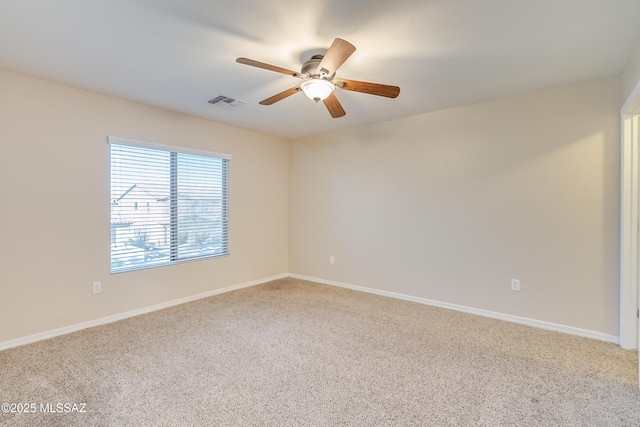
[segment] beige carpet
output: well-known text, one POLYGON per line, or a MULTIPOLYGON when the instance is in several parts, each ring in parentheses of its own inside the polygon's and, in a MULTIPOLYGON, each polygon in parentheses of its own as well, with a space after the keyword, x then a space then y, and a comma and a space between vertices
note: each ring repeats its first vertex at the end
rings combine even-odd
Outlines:
POLYGON ((640 426, 640 394, 637 388, 637 354, 615 345, 388 298, 292 279, 283 279, 18 348, 0 352, 0 403, 36 403, 36 413, 0 413, 1 426, 640 426))

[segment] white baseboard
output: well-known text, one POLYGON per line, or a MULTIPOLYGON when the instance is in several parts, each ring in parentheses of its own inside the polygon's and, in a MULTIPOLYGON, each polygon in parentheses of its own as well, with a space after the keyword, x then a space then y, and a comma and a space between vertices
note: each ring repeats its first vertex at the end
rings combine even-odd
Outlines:
POLYGON ((0 342, 0 351, 3 350, 28 344, 81 330, 92 327, 115 322, 124 319, 178 305, 223 293, 256 285, 283 278, 289 277, 289 274, 284 274, 278 275, 210 291, 142 308, 77 324, 48 331, 4 342, 0 342))
POLYGON ((525 325, 547 330, 595 339, 620 345, 620 338, 616 336, 554 323, 527 318, 460 305, 397 293, 385 291, 328 280, 291 273, 289 276, 291 277, 315 282, 374 294, 423 304, 462 312, 525 325))
POLYGON ((178 305, 219 294, 257 285, 282 278, 291 277, 349 289, 423 304, 516 323, 568 334, 595 339, 620 345, 620 337, 568 326, 532 319, 454 304, 387 291, 383 291, 365 287, 291 273, 286 273, 227 287, 134 310, 36 334, 0 343, 0 351, 7 349, 24 345, 89 328, 114 322, 124 319, 178 305))

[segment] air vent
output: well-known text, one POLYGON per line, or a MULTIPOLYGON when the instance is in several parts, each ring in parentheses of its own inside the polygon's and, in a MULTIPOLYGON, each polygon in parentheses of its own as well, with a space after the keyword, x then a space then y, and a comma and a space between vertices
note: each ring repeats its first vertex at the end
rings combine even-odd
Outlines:
POLYGON ((208 103, 224 108, 238 107, 246 104, 246 102, 238 100, 237 99, 221 95, 208 101, 208 103))

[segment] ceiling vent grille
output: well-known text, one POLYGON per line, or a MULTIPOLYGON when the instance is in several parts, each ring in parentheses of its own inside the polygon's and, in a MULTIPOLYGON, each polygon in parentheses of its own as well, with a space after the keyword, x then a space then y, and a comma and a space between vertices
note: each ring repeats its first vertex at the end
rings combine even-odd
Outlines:
POLYGON ((246 102, 229 97, 221 95, 208 101, 208 103, 224 108, 238 107, 246 104, 246 102))

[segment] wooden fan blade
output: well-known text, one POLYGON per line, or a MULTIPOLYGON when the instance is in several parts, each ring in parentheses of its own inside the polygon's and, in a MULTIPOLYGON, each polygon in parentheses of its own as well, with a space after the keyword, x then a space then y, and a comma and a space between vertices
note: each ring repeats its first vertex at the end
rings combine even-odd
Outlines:
POLYGON ((346 90, 364 93, 392 98, 396 98, 400 92, 400 88, 397 86, 386 85, 374 83, 357 81, 345 79, 334 79, 333 82, 336 83, 336 87, 346 90))
POLYGON ((236 58, 236 62, 247 65, 276 72, 295 77, 301 77, 300 73, 291 70, 276 66, 261 62, 246 58, 242 57, 236 58))
POLYGON ((327 76, 333 75, 340 66, 355 52, 356 48, 350 43, 340 38, 336 38, 324 56, 314 74, 320 74, 325 71, 327 76))
POLYGON ((346 115, 346 113, 335 95, 336 94, 331 93, 327 98, 323 100, 324 103, 333 118, 338 118, 346 115))
POLYGON ((264 105, 271 105, 283 99, 301 91, 300 85, 295 87, 291 88, 277 94, 260 102, 259 103, 259 104, 264 105))

